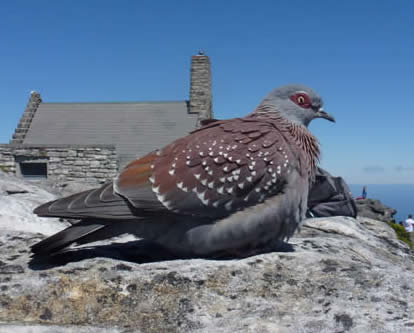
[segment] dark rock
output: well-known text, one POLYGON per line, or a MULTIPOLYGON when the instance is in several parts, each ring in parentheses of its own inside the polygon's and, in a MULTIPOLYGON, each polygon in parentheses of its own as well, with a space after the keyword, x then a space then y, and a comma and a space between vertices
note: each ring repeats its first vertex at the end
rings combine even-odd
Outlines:
POLYGON ((365 217, 385 222, 389 222, 393 220, 393 216, 398 212, 396 210, 383 204, 379 200, 368 198, 370 199, 365 199, 355 200, 357 208, 358 216, 365 217))

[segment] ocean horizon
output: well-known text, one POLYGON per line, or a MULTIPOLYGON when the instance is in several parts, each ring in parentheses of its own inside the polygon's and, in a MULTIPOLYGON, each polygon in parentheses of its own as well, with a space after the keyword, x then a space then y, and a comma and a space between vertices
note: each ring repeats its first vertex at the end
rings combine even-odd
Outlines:
POLYGON ((406 219, 408 214, 414 214, 414 184, 353 184, 349 184, 352 194, 354 198, 362 195, 362 187, 365 185, 367 188, 367 198, 377 199, 386 205, 397 210, 397 212, 394 216, 395 220, 398 222, 406 219))

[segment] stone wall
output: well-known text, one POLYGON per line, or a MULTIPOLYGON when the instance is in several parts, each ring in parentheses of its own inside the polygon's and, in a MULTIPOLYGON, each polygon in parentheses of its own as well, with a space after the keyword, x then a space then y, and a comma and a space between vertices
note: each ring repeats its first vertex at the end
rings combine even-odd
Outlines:
POLYGON ((209 57, 200 52, 198 55, 192 57, 191 66, 190 100, 190 112, 198 113, 198 120, 197 125, 199 127, 201 120, 213 118, 212 103, 211 67, 209 57))
POLYGON ((40 94, 32 90, 30 98, 25 110, 13 135, 13 137, 10 143, 15 144, 22 144, 29 129, 32 121, 37 110, 39 105, 42 101, 40 94))
POLYGON ((47 179, 61 183, 71 181, 85 182, 93 184, 103 183, 114 178, 118 171, 118 159, 115 146, 109 145, 84 145, 80 146, 76 145, 34 145, 22 144, 18 145, 14 144, 0 144, 0 168, 4 171, 8 172, 17 176, 22 176, 19 163, 47 163, 47 179))

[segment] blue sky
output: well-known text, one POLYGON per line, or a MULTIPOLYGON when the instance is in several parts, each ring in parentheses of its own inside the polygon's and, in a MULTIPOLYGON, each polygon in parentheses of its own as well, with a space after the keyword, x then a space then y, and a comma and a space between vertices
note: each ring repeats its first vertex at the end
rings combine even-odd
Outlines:
POLYGON ((274 87, 295 82, 309 85, 323 96, 326 110, 336 116, 337 124, 317 120, 309 126, 321 143, 323 154, 321 164, 332 173, 343 176, 348 182, 361 184, 390 183, 414 183, 414 92, 414 19, 414 1, 255 1, 91 1, 40 1, 1 1, 0 7, 0 142, 7 143, 25 107, 31 90, 39 91, 44 101, 109 101, 176 100, 188 99, 190 57, 202 48, 212 61, 214 114, 216 118, 229 118, 244 115, 252 111, 259 101, 274 87))

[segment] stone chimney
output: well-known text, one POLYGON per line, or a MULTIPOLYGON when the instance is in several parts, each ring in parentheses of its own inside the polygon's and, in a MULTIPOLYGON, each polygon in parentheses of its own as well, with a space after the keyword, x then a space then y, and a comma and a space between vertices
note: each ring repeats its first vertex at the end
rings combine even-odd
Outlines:
POLYGON ((23 114, 13 136, 12 140, 10 140, 10 144, 22 144, 29 129, 33 118, 38 107, 42 100, 39 93, 32 91, 30 97, 29 101, 23 114))
POLYGON ((200 122, 205 119, 209 119, 213 118, 212 103, 211 69, 210 60, 202 51, 199 51, 198 55, 192 56, 191 67, 190 99, 190 112, 198 113, 198 118, 196 127, 200 127, 200 122))

